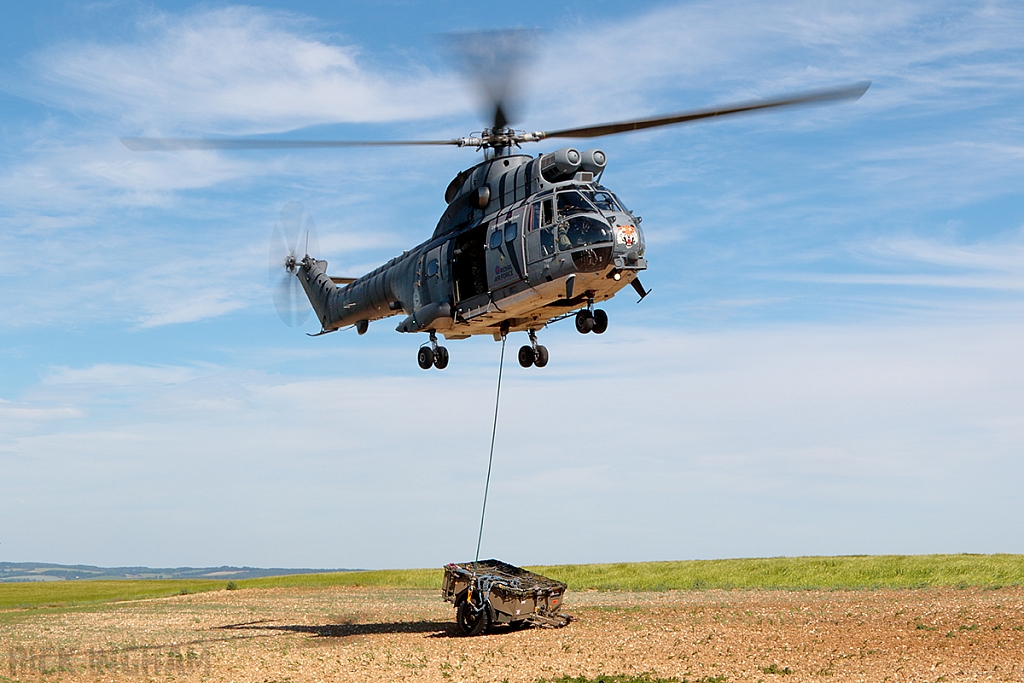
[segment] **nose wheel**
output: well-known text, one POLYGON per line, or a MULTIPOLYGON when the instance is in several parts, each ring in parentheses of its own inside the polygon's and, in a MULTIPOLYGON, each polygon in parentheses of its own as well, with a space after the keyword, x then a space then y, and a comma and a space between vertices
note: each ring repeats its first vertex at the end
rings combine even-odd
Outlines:
POLYGON ((422 346, 418 349, 417 358, 417 363, 421 369, 428 370, 433 366, 441 371, 448 366, 449 360, 449 355, 448 351, 445 347, 438 344, 435 331, 430 331, 430 346, 422 346))
POLYGON ((544 346, 537 343, 536 335, 534 330, 529 330, 530 345, 525 345, 521 347, 518 353, 518 359, 520 364, 524 369, 533 366, 542 368, 547 365, 549 358, 548 350, 544 346))

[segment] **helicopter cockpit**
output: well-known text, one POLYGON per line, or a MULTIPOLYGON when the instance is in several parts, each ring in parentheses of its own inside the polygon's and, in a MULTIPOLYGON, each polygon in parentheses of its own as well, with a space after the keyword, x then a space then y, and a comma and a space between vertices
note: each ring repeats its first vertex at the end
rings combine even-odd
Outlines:
MULTIPOLYGON (((591 199, 595 193, 587 190, 569 189, 557 193, 557 213, 559 220, 558 243, 561 251, 613 241, 614 237, 610 226, 591 199)), ((608 193, 600 193, 607 197, 608 193)))
POLYGON ((574 252, 572 259, 587 270, 598 269, 606 265, 616 236, 609 221, 609 215, 622 210, 614 196, 606 190, 570 186, 544 198, 534 207, 531 231, 538 233, 530 242, 531 261, 553 256, 556 251, 574 252))
POLYGON ((572 253, 573 262, 579 270, 585 272, 599 270, 607 265, 610 260, 615 237, 612 226, 604 215, 596 200, 607 206, 614 201, 608 192, 596 192, 587 188, 568 188, 557 192, 555 203, 557 214, 555 242, 559 251, 572 253))

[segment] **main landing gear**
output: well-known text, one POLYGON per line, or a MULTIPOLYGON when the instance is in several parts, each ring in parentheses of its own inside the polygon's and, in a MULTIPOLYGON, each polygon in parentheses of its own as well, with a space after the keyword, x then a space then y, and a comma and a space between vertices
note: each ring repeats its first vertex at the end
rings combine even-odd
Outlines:
POLYGON ((442 370, 448 366, 449 360, 449 355, 448 351, 445 347, 438 344, 435 331, 430 331, 430 346, 421 346, 418 351, 417 356, 417 361, 420 368, 426 370, 432 366, 442 370))
POLYGON ((577 331, 583 334, 593 332, 596 334, 602 334, 607 330, 608 324, 608 317, 605 311, 593 308, 593 300, 589 299, 587 308, 581 310, 576 314, 575 323, 577 331))
POLYGON ((525 345, 521 347, 518 353, 518 359, 520 364, 524 369, 534 365, 541 368, 547 365, 549 358, 548 350, 543 346, 538 344, 535 332, 534 330, 529 330, 530 345, 525 345))

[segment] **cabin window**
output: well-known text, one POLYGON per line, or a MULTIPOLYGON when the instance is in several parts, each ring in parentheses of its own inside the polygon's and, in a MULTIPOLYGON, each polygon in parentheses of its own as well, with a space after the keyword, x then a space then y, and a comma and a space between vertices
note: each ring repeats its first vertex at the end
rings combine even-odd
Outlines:
POLYGON ((437 259, 432 259, 427 266, 427 273, 428 277, 433 277, 437 275, 439 270, 439 263, 437 259))
POLYGON ((490 238, 489 245, 490 249, 496 249, 501 246, 503 233, 501 229, 495 229, 492 233, 490 238))
POLYGON ((504 238, 506 242, 510 242, 517 238, 518 230, 518 225, 515 221, 506 225, 504 229, 504 238))

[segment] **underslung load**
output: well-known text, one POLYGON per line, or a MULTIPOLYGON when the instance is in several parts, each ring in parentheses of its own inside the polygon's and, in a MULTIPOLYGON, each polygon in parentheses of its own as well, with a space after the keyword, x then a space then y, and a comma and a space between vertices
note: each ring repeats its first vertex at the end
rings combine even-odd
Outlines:
POLYGON ((571 621, 570 617, 559 612, 567 588, 566 584, 497 560, 492 559, 458 564, 453 563, 446 566, 442 591, 443 598, 455 606, 460 630, 466 635, 479 635, 497 624, 507 624, 513 627, 531 625, 546 627, 563 627, 571 621))

